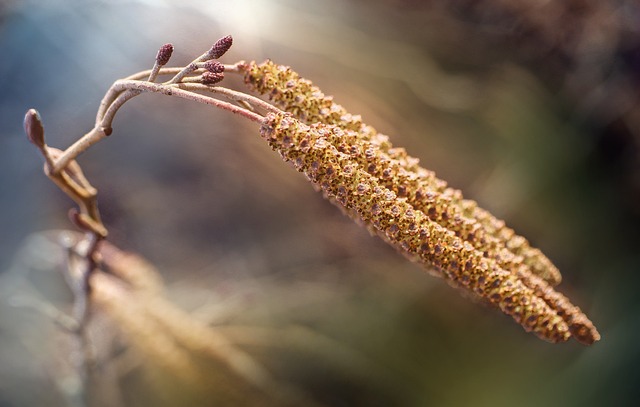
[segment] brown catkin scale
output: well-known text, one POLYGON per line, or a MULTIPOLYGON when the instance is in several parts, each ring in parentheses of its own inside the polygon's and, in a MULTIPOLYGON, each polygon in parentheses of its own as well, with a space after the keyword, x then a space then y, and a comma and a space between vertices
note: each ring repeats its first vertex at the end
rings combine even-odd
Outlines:
POLYGON ((340 152, 329 140, 331 134, 343 131, 333 126, 317 123, 309 127, 287 114, 269 114, 261 129, 261 134, 275 151, 301 171, 332 200, 347 208, 347 213, 372 226, 383 239, 411 258, 428 267, 435 267, 440 271, 440 275, 457 286, 465 288, 494 304, 529 331, 546 340, 553 342, 566 341, 571 335, 569 328, 562 318, 541 298, 516 275, 499 267, 493 259, 485 257, 470 244, 430 219, 424 212, 418 210, 381 184, 378 179, 365 171, 345 153, 340 152))
POLYGON ((258 65, 254 62, 245 65, 245 82, 258 93, 268 93, 270 98, 280 107, 307 123, 317 122, 336 125, 344 129, 356 131, 355 137, 344 145, 358 153, 358 161, 370 173, 385 181, 385 186, 401 196, 406 196, 411 204, 427 213, 432 219, 448 229, 452 229, 464 239, 469 241, 478 249, 497 260, 504 267, 511 269, 522 263, 554 286, 560 282, 561 276, 557 268, 537 249, 530 247, 526 239, 517 235, 500 220, 481 208, 473 201, 465 200, 459 190, 448 188, 446 182, 437 178, 433 172, 421 168, 418 164, 419 160, 409 156, 403 148, 393 148, 387 137, 376 132, 374 128, 362 123, 360 116, 351 115, 341 106, 335 103, 308 80, 302 78, 288 67, 275 65, 270 60, 258 65))

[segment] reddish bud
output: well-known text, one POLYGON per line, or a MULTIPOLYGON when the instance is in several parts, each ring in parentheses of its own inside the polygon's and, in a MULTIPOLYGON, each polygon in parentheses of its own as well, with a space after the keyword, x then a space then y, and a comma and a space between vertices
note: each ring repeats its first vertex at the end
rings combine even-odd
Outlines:
POLYGON ((173 45, 169 43, 165 44, 159 49, 156 57, 156 61, 159 66, 163 66, 167 64, 172 55, 173 49, 173 45))
POLYGON ((213 59, 218 59, 228 51, 232 44, 233 40, 231 34, 216 41, 212 47, 209 52, 209 56, 213 59))
POLYGON ((204 64, 204 68, 208 71, 214 73, 220 73, 224 72, 224 65, 218 61, 216 61, 210 60, 212 61, 208 61, 204 64))
POLYGON ((39 113, 34 109, 30 109, 26 114, 24 120, 24 129, 29 141, 38 147, 42 149, 45 145, 44 136, 44 130, 42 122, 39 113))
POLYGON ((215 73, 207 71, 202 74, 202 83, 212 85, 210 84, 215 84, 223 80, 224 78, 224 73, 215 73))

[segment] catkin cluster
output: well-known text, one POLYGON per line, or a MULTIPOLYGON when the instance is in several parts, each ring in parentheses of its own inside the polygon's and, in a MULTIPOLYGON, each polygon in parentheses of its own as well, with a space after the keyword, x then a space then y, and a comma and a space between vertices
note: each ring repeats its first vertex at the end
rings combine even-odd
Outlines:
POLYGON ((364 224, 408 257, 431 268, 454 285, 467 289, 497 306, 528 330, 551 342, 562 342, 572 336, 582 343, 590 344, 599 339, 599 334, 589 319, 564 296, 550 286, 560 281, 560 275, 556 267, 537 249, 530 247, 527 241, 472 201, 463 199, 460 191, 448 188, 446 182, 436 178, 434 173, 423 168, 401 148, 393 148, 387 137, 378 133, 325 95, 309 81, 301 78, 288 67, 278 66, 268 61, 259 65, 252 63, 245 65, 245 82, 259 93, 267 93, 276 104, 292 114, 271 116, 261 132, 271 146, 322 190, 328 199, 337 204, 350 216, 364 224), (298 120, 313 123, 309 128, 298 120))
POLYGON ((263 94, 267 93, 274 103, 306 123, 326 123, 357 132, 351 140, 342 142, 341 148, 362 148, 368 153, 359 164, 367 165, 366 171, 380 179, 385 187, 406 198, 408 202, 428 215, 430 219, 452 231, 506 269, 513 270, 524 267, 553 285, 559 284, 561 278, 559 271, 541 251, 530 246, 528 241, 485 210, 478 207, 475 201, 464 199, 460 191, 448 187, 446 182, 436 177, 434 173, 419 166, 419 160, 408 155, 403 148, 393 148, 387 136, 380 134, 372 127, 363 123, 360 116, 350 114, 340 105, 334 102, 332 97, 326 95, 310 81, 302 78, 291 68, 266 61, 260 64, 254 62, 244 65, 245 81, 253 90, 263 94))
POLYGON ((515 275, 499 267, 493 259, 484 257, 482 253, 447 229, 430 219, 428 215, 409 204, 405 198, 399 198, 396 193, 384 187, 377 178, 365 171, 351 156, 364 152, 341 153, 328 139, 332 137, 344 137, 350 131, 317 123, 309 126, 286 114, 270 114, 261 129, 261 134, 274 150, 278 151, 285 160, 292 162, 297 170, 304 173, 327 197, 345 207, 352 216, 373 227, 378 234, 389 243, 415 260, 435 269, 443 278, 484 298, 512 317, 526 329, 551 342, 565 341, 571 336, 568 325, 549 305, 515 275))

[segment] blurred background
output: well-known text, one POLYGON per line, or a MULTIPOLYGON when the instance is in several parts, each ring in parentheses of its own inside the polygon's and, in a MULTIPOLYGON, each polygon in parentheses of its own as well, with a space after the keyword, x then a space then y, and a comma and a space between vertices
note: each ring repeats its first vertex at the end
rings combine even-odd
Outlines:
MULTIPOLYGON (((472 1, 351 0, 187 1, 117 0, 3 1, 0 10, 0 406, 71 406, 67 336, 43 315, 16 305, 15 296, 31 296, 68 312, 72 298, 58 269, 59 253, 36 234, 45 230, 70 228, 66 214, 72 203, 42 174, 42 159, 22 133, 22 119, 28 107, 40 110, 49 146, 66 147, 92 127, 99 100, 114 80, 151 67, 158 47, 170 41, 176 49, 170 65, 184 65, 224 35, 233 34, 235 44, 222 61, 271 59, 289 65, 406 150, 428 168, 502 219, 552 258, 565 277, 559 288, 588 314, 602 333, 602 340, 588 349, 574 342, 550 345, 527 333, 502 314, 467 299, 441 281, 429 276, 341 214, 260 139, 256 126, 230 114, 181 100, 146 94, 127 103, 115 119, 113 135, 78 160, 99 194, 99 204, 113 244, 149 259, 160 270, 171 303, 225 333, 280 383, 298 390, 310 404, 331 406, 627 406, 639 400, 640 270, 640 6, 634 0, 472 1)), ((185 405, 189 394, 159 392, 173 381, 170 370, 159 381, 149 380, 125 337, 117 342, 120 362, 107 358, 102 368, 112 373, 90 406, 185 405)), ((266 392, 254 389, 241 378, 217 365, 203 405, 281 405, 266 392)), ((242 89, 242 82, 228 74, 227 86, 242 89)))

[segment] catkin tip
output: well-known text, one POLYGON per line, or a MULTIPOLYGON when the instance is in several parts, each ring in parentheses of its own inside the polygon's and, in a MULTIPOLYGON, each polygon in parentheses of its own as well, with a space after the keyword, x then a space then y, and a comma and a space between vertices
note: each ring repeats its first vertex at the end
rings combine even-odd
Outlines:
POLYGON ((588 346, 593 344, 601 339, 600 335, 593 323, 589 320, 582 314, 577 318, 578 320, 573 322, 569 326, 570 331, 573 337, 580 343, 588 346))

